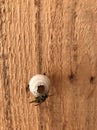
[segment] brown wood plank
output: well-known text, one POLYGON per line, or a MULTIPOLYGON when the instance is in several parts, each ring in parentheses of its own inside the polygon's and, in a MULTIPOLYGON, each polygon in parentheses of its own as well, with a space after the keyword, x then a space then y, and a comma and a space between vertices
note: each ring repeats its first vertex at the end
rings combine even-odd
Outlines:
POLYGON ((97 1, 95 0, 52 0, 6 0, 2 0, 0 3, 0 130, 67 130, 97 130, 97 74, 97 1), (32 94, 26 88, 28 84, 31 77, 38 73, 46 73, 50 78, 52 83, 50 87, 50 94, 55 94, 50 97, 43 103, 37 107, 29 103, 34 98, 32 94))

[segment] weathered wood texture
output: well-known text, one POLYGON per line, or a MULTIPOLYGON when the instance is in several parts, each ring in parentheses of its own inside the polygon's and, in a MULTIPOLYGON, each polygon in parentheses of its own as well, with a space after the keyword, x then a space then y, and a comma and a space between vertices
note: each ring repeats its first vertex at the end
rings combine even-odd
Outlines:
POLYGON ((29 0, 1 0, 0 3, 0 130, 97 130, 97 1, 95 0, 29 0), (52 82, 52 84, 50 87, 50 94, 54 93, 54 96, 48 98, 44 103, 37 107, 28 103, 33 100, 33 95, 28 91, 26 91, 26 87, 30 79, 34 74, 39 73, 44 73, 44 72, 48 75, 52 82))

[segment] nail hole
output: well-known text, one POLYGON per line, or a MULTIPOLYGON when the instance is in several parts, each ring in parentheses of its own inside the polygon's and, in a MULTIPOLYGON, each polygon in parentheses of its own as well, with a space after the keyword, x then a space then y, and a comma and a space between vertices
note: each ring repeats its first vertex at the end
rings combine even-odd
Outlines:
POLYGON ((74 75, 73 73, 72 73, 68 76, 70 80, 73 80, 75 76, 74 75))
POLYGON ((39 87, 38 85, 38 89, 37 92, 41 94, 43 94, 45 92, 45 88, 44 85, 40 85, 39 87))
POLYGON ((71 83, 73 83, 76 79, 75 75, 72 73, 69 75, 68 76, 68 77, 71 83))
POLYGON ((95 78, 96 77, 91 76, 90 81, 92 84, 94 82, 95 78))

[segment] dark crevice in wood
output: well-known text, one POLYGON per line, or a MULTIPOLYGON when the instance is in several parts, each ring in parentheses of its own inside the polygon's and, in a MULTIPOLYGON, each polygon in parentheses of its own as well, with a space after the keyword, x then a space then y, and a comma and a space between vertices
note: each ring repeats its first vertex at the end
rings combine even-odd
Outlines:
POLYGON ((30 90, 29 89, 29 85, 27 85, 26 90, 27 94, 30 90))
POLYGON ((6 12, 5 11, 5 1, 1 1, 3 2, 0 2, 0 29, 1 45, 3 49, 2 50, 1 58, 0 56, 2 63, 2 74, 1 72, 2 78, 2 88, 4 96, 3 99, 4 97, 4 118, 6 126, 7 129, 12 130, 13 130, 12 116, 10 115, 12 115, 11 110, 10 94, 9 82, 8 73, 8 65, 6 65, 6 60, 8 59, 8 55, 6 55, 4 51, 6 47, 5 46, 6 38, 6 34, 2 32, 4 32, 4 31, 3 27, 5 23, 5 19, 3 18, 6 16, 4 16, 6 12))
POLYGON ((70 68, 71 74, 69 76, 70 81, 74 81, 74 79, 76 79, 75 75, 77 70, 77 66, 78 52, 77 53, 78 46, 76 42, 77 41, 76 26, 77 13, 76 9, 77 5, 77 2, 75 1, 73 1, 72 12, 72 19, 71 23, 72 21, 71 28, 71 33, 70 31, 71 35, 70 50, 70 68), (75 73, 74 75, 72 72, 72 71, 75 73), (74 64, 74 67, 71 65, 74 64))
POLYGON ((90 79, 90 83, 94 83, 95 79, 95 77, 91 76, 90 79))
POLYGON ((73 74, 72 71, 70 75, 68 75, 68 77, 71 83, 73 83, 74 80, 75 82, 76 78, 75 74, 73 74))
POLYGON ((74 78, 74 74, 72 74, 68 76, 70 80, 73 80, 74 78))
MULTIPOLYGON (((5 97, 4 96, 5 100, 5 105, 6 103, 5 107, 4 111, 5 109, 5 120, 7 121, 7 125, 6 123, 8 129, 13 130, 12 123, 11 110, 10 94, 9 81, 7 71, 8 71, 7 67, 8 68, 6 65, 6 61, 4 51, 3 49, 2 56, 2 62, 3 66, 2 70, 3 84, 4 93, 5 97)), ((4 44, 2 45, 3 47, 4 50, 4 44)))
POLYGON ((26 87, 27 98, 29 98, 30 95, 28 94, 30 94, 29 83, 26 87))
MULTIPOLYGON (((38 73, 42 74, 43 73, 42 70, 42 59, 43 61, 42 56, 42 50, 43 52, 42 47, 42 34, 41 19, 41 14, 40 16, 41 12, 41 9, 42 5, 41 4, 41 0, 34 0, 34 3, 36 7, 37 5, 36 19, 35 30, 35 34, 37 45, 37 50, 38 64, 38 73)), ((42 129, 41 126, 41 125, 45 124, 41 121, 42 117, 43 113, 42 115, 43 111, 43 109, 39 109, 39 117, 38 118, 39 122, 38 129, 42 129)))
POLYGON ((35 0, 34 2, 38 9, 37 8, 36 17, 36 25, 35 26, 36 32, 37 46, 38 60, 38 69, 39 73, 42 73, 42 36, 41 25, 41 21, 40 17, 42 16, 40 16, 41 10, 41 4, 40 0, 39 1, 35 0))

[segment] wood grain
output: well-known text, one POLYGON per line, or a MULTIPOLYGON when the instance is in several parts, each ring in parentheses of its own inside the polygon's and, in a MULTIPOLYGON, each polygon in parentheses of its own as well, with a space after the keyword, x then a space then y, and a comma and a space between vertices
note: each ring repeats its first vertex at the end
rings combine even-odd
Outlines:
POLYGON ((97 130, 97 64, 97 1, 95 0, 52 0, 1 0, 0 3, 0 130, 97 130), (44 72, 48 75, 51 80, 52 84, 50 87, 50 94, 54 94, 54 96, 48 98, 44 103, 37 107, 29 103, 34 97, 26 88, 29 82, 30 78, 34 75, 38 73, 44 73, 44 72))

